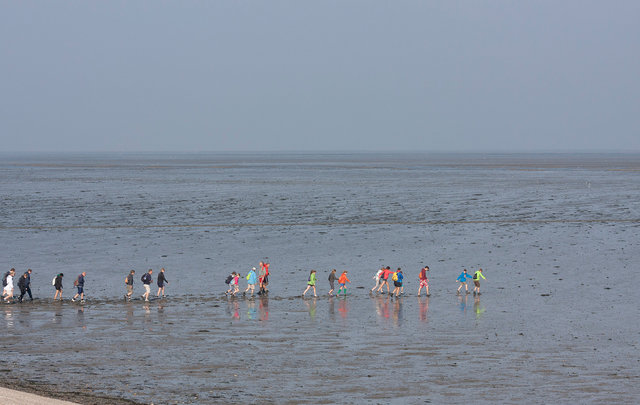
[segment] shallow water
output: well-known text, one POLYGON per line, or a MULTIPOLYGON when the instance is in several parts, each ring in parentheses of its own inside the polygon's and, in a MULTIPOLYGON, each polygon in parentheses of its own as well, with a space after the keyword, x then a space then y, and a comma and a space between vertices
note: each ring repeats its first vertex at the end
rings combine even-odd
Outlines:
POLYGON ((0 168, 0 237, 5 267, 33 268, 33 292, 40 299, 32 303, 1 306, 0 350, 7 355, 3 374, 79 390, 87 388, 102 394, 156 403, 271 402, 433 403, 554 401, 634 403, 640 392, 638 344, 640 307, 632 279, 640 254, 638 234, 640 227, 640 155, 286 155, 18 155, 6 156, 0 168), (266 256, 271 263, 271 292, 268 299, 226 299, 224 277, 233 269, 244 273, 266 256), (139 272, 166 267, 169 299, 150 303, 121 301, 124 277, 131 267, 139 272), (382 263, 405 269, 406 296, 397 300, 368 294, 372 275, 382 263), (52 303, 51 278, 58 272, 65 272, 65 297, 70 297, 73 277, 86 270, 87 304, 52 303), (482 296, 455 296, 456 278, 462 269, 486 269, 482 296), (347 298, 326 298, 328 269, 348 269, 352 282, 347 298), (431 298, 416 298, 418 269, 430 264, 431 298), (319 299, 299 299, 311 268, 318 269, 319 299))

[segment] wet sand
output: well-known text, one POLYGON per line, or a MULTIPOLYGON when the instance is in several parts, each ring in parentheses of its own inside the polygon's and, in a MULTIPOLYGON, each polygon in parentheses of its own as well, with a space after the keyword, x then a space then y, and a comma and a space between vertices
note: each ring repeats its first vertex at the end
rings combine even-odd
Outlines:
MULTIPOLYGON (((575 309, 568 310, 569 314, 552 314, 563 296, 524 293, 528 304, 504 303, 511 293, 497 289, 476 297, 440 291, 430 297, 370 295, 363 289, 354 288, 347 298, 276 296, 265 298, 238 298, 191 296, 150 302, 107 300, 86 304, 42 302, 2 306, 5 325, 11 333, 0 338, 3 353, 11 349, 3 373, 22 381, 26 378, 55 387, 70 399, 83 398, 83 393, 146 403, 245 403, 250 402, 285 403, 462 403, 521 402, 537 398, 543 401, 634 403, 638 393, 637 343, 628 341, 638 327, 628 325, 624 331, 599 308, 590 308, 591 315, 574 317, 575 309)), ((95 404, 117 403, 93 398, 95 404)))
POLYGON ((216 403, 612 403, 635 404, 640 396, 640 310, 634 272, 640 260, 639 156, 610 156, 508 157, 454 156, 446 162, 426 156, 307 156, 206 156, 201 161, 183 157, 188 164, 149 156, 144 169, 135 157, 105 158, 106 167, 94 166, 95 156, 79 157, 81 167, 52 156, 53 167, 1 165, 5 175, 1 177, 0 236, 7 266, 33 270, 31 287, 38 301, 0 306, 0 386, 29 389, 81 403, 207 404, 216 403), (270 297, 231 299, 220 295, 229 271, 245 272, 267 255, 272 266, 270 297), (123 280, 131 267, 137 270, 136 296, 142 293, 139 277, 147 268, 167 268, 167 300, 125 303, 123 280), (382 265, 404 268, 407 297, 369 296, 374 271, 382 265), (53 302, 52 276, 64 271, 65 299, 73 295, 72 280, 85 270, 87 303, 53 302), (455 296, 456 278, 463 268, 485 270, 481 296, 455 296), (327 298, 327 271, 347 269, 352 282, 347 298, 327 298), (429 264, 431 298, 416 297, 418 270, 429 264), (311 268, 318 270, 319 298, 300 298, 311 268))

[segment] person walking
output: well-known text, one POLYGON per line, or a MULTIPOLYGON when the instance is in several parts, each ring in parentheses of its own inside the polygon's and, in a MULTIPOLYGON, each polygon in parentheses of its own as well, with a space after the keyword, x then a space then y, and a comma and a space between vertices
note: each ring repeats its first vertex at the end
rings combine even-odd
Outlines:
POLYGON ((255 287, 258 281, 258 279, 256 273, 256 269, 254 266, 249 272, 246 278, 248 284, 246 289, 243 293, 243 297, 249 291, 251 292, 251 296, 253 296, 255 291, 255 287))
POLYGON ((381 275, 381 283, 378 289, 379 292, 384 293, 382 290, 385 285, 387 286, 387 294, 390 294, 390 287, 388 283, 388 279, 391 274, 394 273, 390 270, 390 266, 387 266, 387 267, 383 269, 383 273, 381 275))
POLYGON ((18 299, 18 302, 22 302, 23 298, 27 291, 27 285, 28 273, 25 272, 19 279, 17 283, 18 288, 19 288, 21 293, 18 299))
POLYGON ((332 296, 334 291, 334 284, 337 279, 336 273, 336 269, 332 269, 330 273, 328 279, 330 285, 330 289, 328 293, 329 296, 332 296))
MULTIPOLYGON (((25 279, 24 284, 24 293, 21 288, 21 295, 19 300, 21 303, 23 298, 25 294, 25 293, 29 295, 30 301, 33 301, 33 298, 32 293, 30 287, 31 279, 30 281, 30 276, 33 270, 29 269, 22 275, 25 279)), ((19 281, 22 281, 22 277, 21 280, 19 281)))
POLYGON ((15 269, 11 268, 5 275, 3 278, 3 291, 2 295, 4 298, 4 302, 8 302, 13 299, 14 285, 14 281, 13 281, 15 274, 15 269))
POLYGON ((133 293, 133 289, 134 279, 135 270, 132 269, 125 279, 125 284, 127 292, 124 296, 125 301, 131 301, 131 297, 133 293))
POLYGON ((315 283, 316 285, 316 270, 311 270, 310 273, 307 287, 303 293, 302 292, 302 297, 304 297, 307 291, 311 288, 313 288, 314 296, 315 297, 317 297, 315 283))
POLYGON ((476 295, 480 295, 480 278, 486 280, 486 279, 483 274, 483 270, 480 268, 479 270, 475 272, 473 276, 474 286, 474 290, 473 294, 476 295))
POLYGON ((157 284, 158 288, 157 297, 159 297, 162 293, 162 298, 165 298, 165 284, 169 284, 169 283, 165 276, 165 269, 161 268, 160 272, 158 275, 157 280, 157 284))
POLYGON ((429 266, 424 266, 426 267, 422 268, 419 274, 419 283, 418 296, 420 296, 422 288, 424 287, 425 288, 427 297, 430 296, 429 291, 429 281, 427 275, 428 270, 429 272, 429 266))
POLYGON ((80 297, 81 303, 84 303, 84 284, 85 280, 86 272, 82 272, 77 278, 74 282, 74 286, 77 287, 77 293, 73 296, 71 301, 74 302, 76 301, 76 298, 80 297))
POLYGON ((153 270, 149 269, 141 278, 145 292, 142 296, 147 303, 149 301, 150 289, 150 285, 152 282, 152 276, 153 270))
POLYGON ((56 290, 54 297, 54 302, 59 296, 59 300, 62 301, 62 299, 63 287, 62 282, 64 275, 63 273, 59 273, 54 279, 54 283, 53 283, 56 290))
POLYGON ((347 288, 346 287, 346 282, 350 283, 352 282, 348 279, 347 274, 348 273, 345 269, 341 275, 338 280, 339 286, 339 288, 336 295, 340 295, 341 290, 346 297, 347 288))
POLYGON ((228 286, 228 288, 226 292, 225 291, 225 295, 230 295, 233 291, 234 290, 233 285, 234 278, 236 277, 236 273, 235 271, 230 274, 229 274, 225 280, 225 282, 228 286))
POLYGON ((392 279, 394 283, 394 289, 391 295, 395 294, 396 298, 400 296, 401 287, 403 286, 403 274, 401 268, 398 268, 396 272, 394 274, 392 279))
POLYGON ((459 286, 457 290, 457 294, 460 294, 460 290, 464 285, 465 291, 465 293, 468 294, 471 292, 468 290, 467 279, 472 279, 472 276, 467 273, 467 269, 465 268, 462 273, 458 276, 457 281, 459 282, 459 286))
POLYGON ((268 293, 267 287, 268 283, 269 269, 269 263, 266 263, 261 261, 259 264, 260 269, 259 271, 258 278, 259 288, 258 295, 260 295, 268 293))
POLYGON ((240 273, 235 273, 235 274, 230 283, 231 295, 231 296, 235 296, 239 291, 239 280, 241 276, 240 273))
POLYGON ((371 293, 373 293, 380 285, 380 280, 382 275, 384 271, 384 267, 381 267, 373 277, 376 283, 372 289, 371 288, 371 293))

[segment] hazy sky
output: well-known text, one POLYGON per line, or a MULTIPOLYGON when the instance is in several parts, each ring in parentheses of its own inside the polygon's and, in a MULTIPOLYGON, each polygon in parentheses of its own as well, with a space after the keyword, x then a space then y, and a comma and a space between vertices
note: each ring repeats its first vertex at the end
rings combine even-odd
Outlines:
POLYGON ((0 1, 0 151, 199 151, 370 150, 478 151, 601 150, 640 151, 640 1, 447 1, 241 1, 0 1))

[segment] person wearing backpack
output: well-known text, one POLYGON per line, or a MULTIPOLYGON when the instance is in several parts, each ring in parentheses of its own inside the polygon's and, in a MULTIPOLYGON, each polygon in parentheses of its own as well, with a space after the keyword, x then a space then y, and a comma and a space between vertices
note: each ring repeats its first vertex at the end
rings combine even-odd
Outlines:
POLYGON ((63 287, 62 282, 64 274, 62 273, 58 273, 60 274, 56 275, 53 281, 53 287, 54 285, 56 291, 54 297, 54 301, 59 297, 60 301, 62 301, 62 297, 63 287))
POLYGON ((473 295, 480 295, 480 278, 487 280, 486 279, 483 274, 483 271, 484 270, 480 269, 474 273, 473 278, 474 284, 474 288, 473 295))
POLYGON ((258 281, 258 279, 256 273, 256 269, 254 266, 249 272, 246 278, 248 284, 247 288, 243 293, 243 297, 249 291, 251 291, 251 296, 253 296, 254 295, 255 287, 258 281))
POLYGON ((311 270, 309 276, 307 288, 305 290, 302 294, 302 297, 304 297, 307 291, 311 288, 313 288, 314 293, 314 297, 317 297, 315 285, 316 283, 316 270, 311 270))
POLYGON ((260 268, 260 270, 258 274, 259 290, 258 295, 267 294, 268 292, 267 288, 265 287, 268 285, 269 267, 269 263, 266 263, 261 261, 259 264, 260 268))
POLYGON ((9 272, 5 273, 3 280, 3 291, 2 295, 5 302, 9 302, 10 299, 13 299, 13 293, 14 287, 13 280, 15 273, 15 269, 11 268, 9 272))
POLYGON ((236 272, 232 272, 225 280, 225 284, 229 285, 228 289, 225 293, 225 295, 229 295, 233 293, 234 289, 233 284, 236 277, 236 272))
POLYGON ((427 275, 428 270, 429 272, 429 266, 424 266, 426 267, 422 268, 419 274, 419 283, 418 296, 420 296, 422 288, 425 287, 427 297, 429 297, 430 296, 429 291, 429 281, 427 275))
POLYGON ((394 283, 394 289, 391 295, 396 295, 394 296, 399 297, 400 293, 400 288, 402 287, 403 275, 401 269, 399 267, 395 273, 393 273, 392 279, 394 283))
POLYGON ((80 297, 81 303, 84 303, 84 290, 83 292, 84 284, 84 277, 86 276, 86 272, 82 272, 77 278, 74 282, 74 286, 77 288, 77 292, 73 297, 71 301, 74 302, 76 301, 76 298, 80 297))
POLYGON ((231 295, 234 296, 239 292, 239 280, 241 276, 241 274, 240 273, 236 273, 230 283, 230 288, 232 288, 232 290, 231 295))
POLYGON ((152 282, 152 276, 153 270, 149 269, 147 273, 145 273, 141 278, 142 283, 143 281, 143 286, 145 290, 145 292, 142 296, 143 299, 148 302, 149 301, 150 289, 150 285, 152 282))
POLYGON ((393 273, 390 269, 390 266, 387 266, 387 267, 383 269, 383 272, 381 276, 381 283, 379 288, 378 289, 379 292, 384 293, 382 290, 385 285, 387 286, 387 294, 390 294, 390 287, 388 281, 389 276, 393 273))
POLYGON ((125 279, 125 283, 127 291, 127 292, 124 296, 125 300, 127 301, 131 301, 131 297, 133 293, 133 289, 134 279, 135 270, 132 269, 125 279))
POLYGON ((158 289, 157 298, 158 296, 159 298, 162 293, 162 298, 165 298, 165 290, 164 283, 169 284, 169 283, 165 276, 165 269, 161 268, 159 275, 158 273, 157 282, 158 289))

